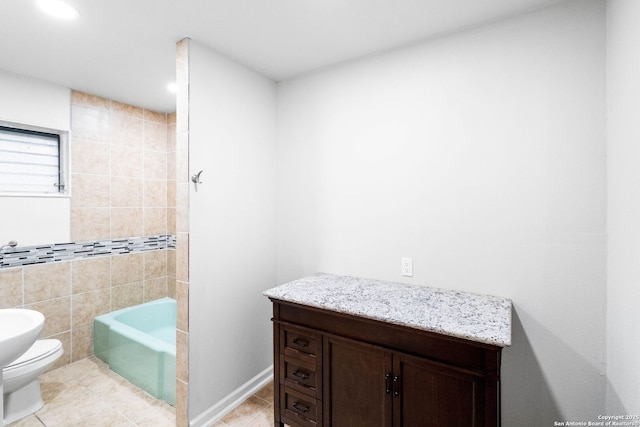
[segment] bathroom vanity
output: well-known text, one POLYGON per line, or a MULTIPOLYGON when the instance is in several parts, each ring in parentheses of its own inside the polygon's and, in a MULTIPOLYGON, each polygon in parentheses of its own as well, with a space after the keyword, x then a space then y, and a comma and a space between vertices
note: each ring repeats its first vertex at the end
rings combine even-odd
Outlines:
POLYGON ((502 348, 511 343, 511 301, 504 298, 351 277, 319 274, 273 288, 264 293, 273 303, 274 345, 274 426, 282 427, 285 423, 291 427, 340 426, 376 427, 397 426, 411 427, 444 426, 500 426, 500 362, 502 348))

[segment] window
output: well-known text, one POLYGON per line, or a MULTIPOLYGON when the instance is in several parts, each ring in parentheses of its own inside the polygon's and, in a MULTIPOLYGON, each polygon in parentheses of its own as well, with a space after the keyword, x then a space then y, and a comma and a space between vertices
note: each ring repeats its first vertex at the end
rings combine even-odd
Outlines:
POLYGON ((66 179, 65 167, 66 133, 4 126, 0 126, 0 193, 15 195, 63 195, 68 193, 65 183, 66 179))

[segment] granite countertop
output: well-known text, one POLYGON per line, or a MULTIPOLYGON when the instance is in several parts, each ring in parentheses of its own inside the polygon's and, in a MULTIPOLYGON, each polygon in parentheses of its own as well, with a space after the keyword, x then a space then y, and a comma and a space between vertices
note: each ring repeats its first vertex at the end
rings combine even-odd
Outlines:
POLYGON ((499 297, 384 281, 320 273, 267 290, 263 294, 270 298, 391 323, 488 344, 504 347, 511 345, 511 300, 499 297))

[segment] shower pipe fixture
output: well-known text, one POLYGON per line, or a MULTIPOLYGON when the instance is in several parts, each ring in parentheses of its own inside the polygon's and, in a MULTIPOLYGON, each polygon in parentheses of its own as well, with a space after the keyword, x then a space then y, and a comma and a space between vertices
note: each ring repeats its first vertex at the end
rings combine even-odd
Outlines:
POLYGON ((18 242, 14 240, 11 240, 6 244, 2 246, 0 246, 0 252, 1 252, 8 248, 15 248, 18 244, 18 242))

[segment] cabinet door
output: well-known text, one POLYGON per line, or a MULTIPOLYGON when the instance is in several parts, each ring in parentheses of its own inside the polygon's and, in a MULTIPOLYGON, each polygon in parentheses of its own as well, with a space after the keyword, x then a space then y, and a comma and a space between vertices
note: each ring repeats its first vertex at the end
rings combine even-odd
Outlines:
POLYGON ((484 425, 484 381, 482 376, 471 371, 460 369, 441 363, 434 362, 398 353, 393 353, 394 375, 398 375, 399 395, 394 399, 393 410, 394 426, 401 427, 479 427, 484 425))
POLYGON ((325 337, 324 350, 324 382, 323 387, 324 425, 334 427, 388 427, 392 424, 391 408, 392 402, 390 388, 386 383, 386 375, 392 371, 391 352, 380 348, 334 337, 325 337))

